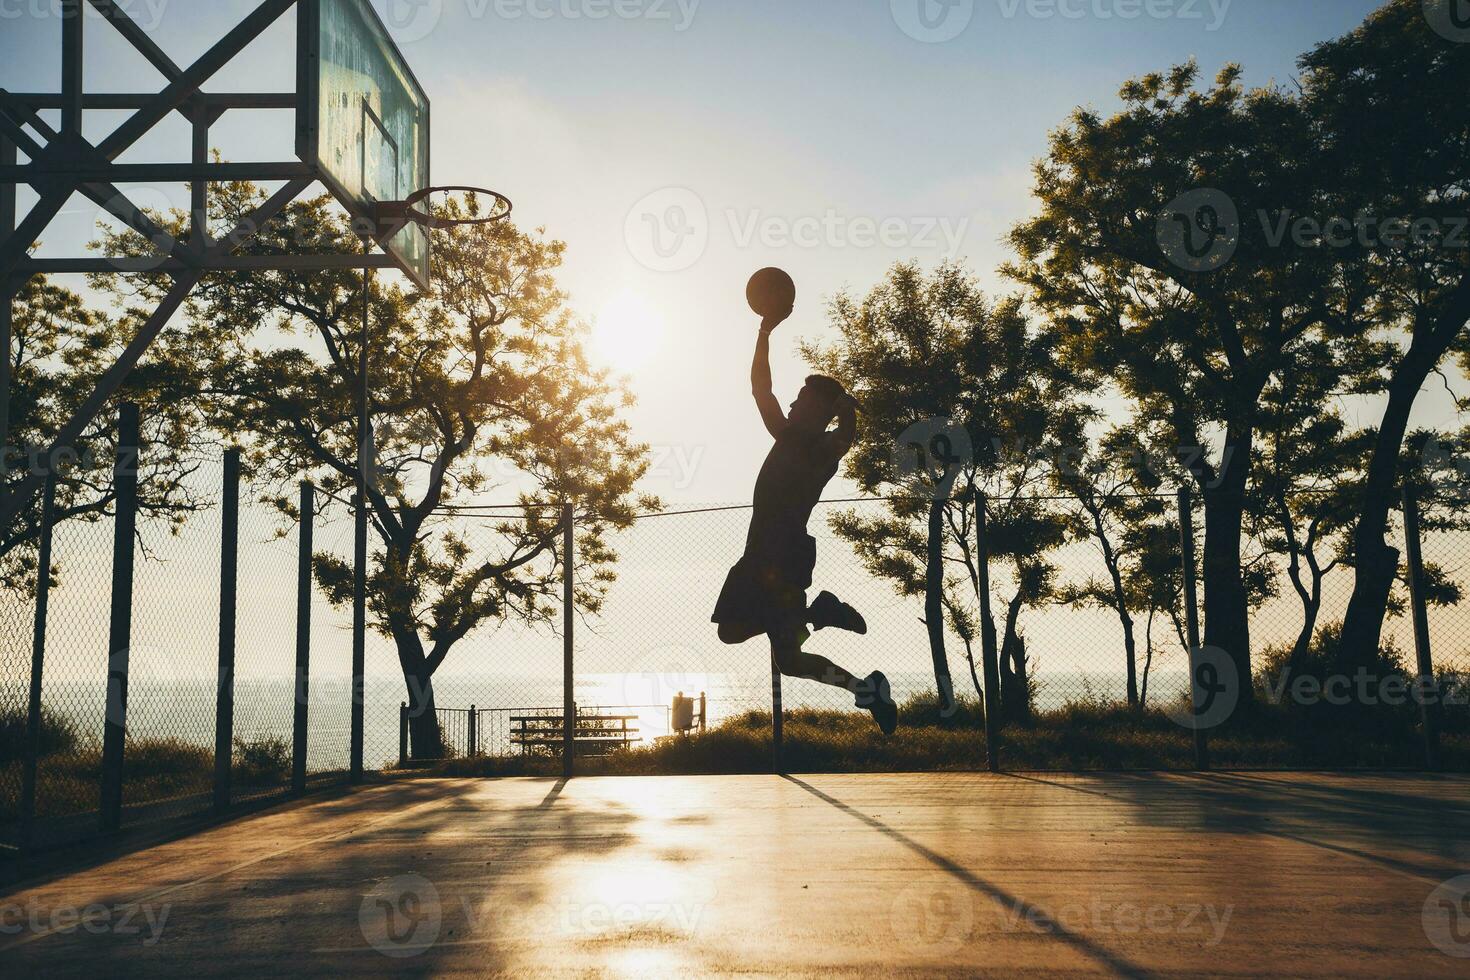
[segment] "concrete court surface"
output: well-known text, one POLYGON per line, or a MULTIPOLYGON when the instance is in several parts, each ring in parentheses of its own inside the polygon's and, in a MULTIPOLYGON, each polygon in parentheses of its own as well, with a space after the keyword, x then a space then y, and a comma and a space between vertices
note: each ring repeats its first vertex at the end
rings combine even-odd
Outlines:
POLYGON ((695 977, 716 974, 1014 975, 1018 974, 1470 976, 1470 899, 1470 812, 1470 778, 1456 776, 1251 774, 922 774, 399 781, 266 812, 0 896, 0 977, 462 975, 695 977))

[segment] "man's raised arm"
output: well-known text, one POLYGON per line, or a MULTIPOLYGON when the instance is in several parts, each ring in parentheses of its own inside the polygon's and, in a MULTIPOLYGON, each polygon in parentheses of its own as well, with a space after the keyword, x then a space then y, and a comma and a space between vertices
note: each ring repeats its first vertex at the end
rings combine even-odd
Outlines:
POLYGON ((849 395, 844 395, 837 405, 836 412, 837 428, 824 435, 825 444, 833 460, 839 460, 846 454, 853 444, 856 434, 857 402, 849 395))
POLYGON ((769 362, 769 337, 771 332, 780 321, 769 318, 762 321, 757 341, 751 372, 752 393, 768 432, 776 438, 786 426, 787 420, 772 389, 772 377, 769 362))

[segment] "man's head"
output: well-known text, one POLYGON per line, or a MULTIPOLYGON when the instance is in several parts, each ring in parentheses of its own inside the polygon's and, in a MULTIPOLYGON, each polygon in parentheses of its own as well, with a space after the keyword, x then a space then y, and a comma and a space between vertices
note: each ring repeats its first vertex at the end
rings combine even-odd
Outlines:
POLYGON ((841 384, 832 378, 821 375, 810 375, 787 413, 789 424, 800 429, 815 432, 825 431, 836 415, 839 403, 849 396, 841 384))

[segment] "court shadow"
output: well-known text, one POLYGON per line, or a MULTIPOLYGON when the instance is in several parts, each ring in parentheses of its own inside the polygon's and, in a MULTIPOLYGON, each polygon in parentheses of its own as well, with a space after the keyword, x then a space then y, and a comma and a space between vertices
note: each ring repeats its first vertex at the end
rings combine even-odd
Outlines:
POLYGON ((795 777, 784 773, 781 777, 818 799, 850 816, 908 849, 970 889, 994 902, 1000 907, 1019 913, 1021 918, 1035 925, 1038 930, 1073 948, 1115 975, 1125 977, 1146 977, 1148 971, 1105 947, 1067 929, 1041 907, 1028 902, 976 874, 901 832, 795 777))
MULTIPOLYGON (((597 899, 576 891, 576 876, 566 871, 639 842, 639 815, 614 801, 566 799, 566 779, 558 779, 534 799, 508 806, 492 783, 471 780, 452 786, 440 781, 402 787, 398 816, 361 821, 361 825, 185 886, 159 898, 154 907, 167 913, 158 941, 146 946, 139 937, 76 928, 40 938, 3 954, 22 976, 31 965, 35 975, 271 975, 429 975, 467 970, 491 975, 515 969, 515 951, 554 937, 565 909, 597 899)), ((139 902, 138 882, 118 881, 91 898, 108 909, 139 902)))
POLYGON ((1106 799, 1127 807, 1141 825, 1205 834, 1255 835, 1290 841, 1341 857, 1350 857, 1436 884, 1459 873, 1470 804, 1464 793, 1470 782, 1463 778, 1380 775, 1287 778, 1262 774, 1219 772, 1168 774, 1135 772, 1109 774, 1104 791, 1077 784, 1076 780, 1010 773, 1009 778, 1106 799), (1418 849, 1418 857, 1404 852, 1418 849))

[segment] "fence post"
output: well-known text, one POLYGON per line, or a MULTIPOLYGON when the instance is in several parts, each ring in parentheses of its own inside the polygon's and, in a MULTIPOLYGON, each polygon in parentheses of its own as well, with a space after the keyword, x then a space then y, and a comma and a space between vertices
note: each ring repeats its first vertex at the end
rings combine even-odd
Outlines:
POLYGON ((358 492, 354 495, 354 586, 351 652, 351 693, 350 716, 349 783, 360 784, 363 779, 365 668, 367 535, 368 528, 365 480, 360 475, 358 492))
POLYGON ((1201 771, 1210 770, 1210 762, 1207 731, 1199 726, 1200 686, 1198 657, 1200 646, 1195 568, 1195 555, 1192 499, 1189 487, 1181 487, 1178 492, 1178 500, 1181 552, 1181 571, 1185 604, 1186 638, 1189 645, 1189 667, 1193 731, 1196 768, 1201 771))
POLYGON ((976 558, 981 626, 981 640, 984 695, 984 721, 986 738, 988 767, 991 772, 1000 772, 1001 735, 1000 730, 1000 700, 997 640, 990 599, 989 560, 987 518, 987 495, 977 491, 975 523, 976 531, 976 558))
POLYGON ((1416 689, 1425 744, 1426 768, 1435 772, 1440 766, 1437 708, 1437 684, 1433 666, 1428 622, 1424 572, 1421 549, 1420 518, 1416 491, 1410 481, 1406 479, 1403 494, 1406 551, 1418 674, 1416 689))
POLYGON ((772 766, 774 774, 784 773, 783 760, 783 749, 784 745, 783 724, 782 678, 773 651, 771 657, 772 711, 772 766))
MULTIPOLYGON (((0 274, 0 476, 9 464, 9 432, 13 306, 14 298, 24 281, 18 277, 0 274)), ((0 183, 0 237, 8 238, 15 228, 17 192, 15 184, 0 183)), ((0 133, 0 165, 14 165, 17 161, 17 150, 15 142, 0 133)))
POLYGON ((216 814, 225 811, 231 803, 233 717, 234 711, 233 673, 235 667, 238 563, 240 449, 231 447, 224 454, 223 477, 218 652, 213 803, 216 814))
POLYGON ((399 716, 399 769, 407 768, 409 752, 408 723, 408 702, 401 702, 399 716))
POLYGON ((314 520, 314 487, 310 482, 302 481, 300 488, 300 504, 295 681, 295 695, 293 723, 292 791, 299 794, 305 792, 308 747, 310 635, 314 520))
POLYGON ((125 745, 128 677, 131 636, 132 602, 140 430, 139 410, 137 404, 125 403, 119 407, 114 483, 115 507, 108 671, 99 810, 101 831, 110 832, 120 829, 123 792, 123 766, 125 745))
POLYGON ((563 778, 570 778, 574 772, 574 737, 576 721, 576 709, 573 694, 574 670, 574 520, 573 506, 569 501, 562 504, 563 552, 564 657, 563 752, 563 778))
POLYGON ((467 755, 472 758, 478 755, 477 747, 478 731, 477 707, 472 703, 469 708, 467 723, 467 755))
POLYGON ((37 581, 35 598, 33 642, 27 723, 27 735, 21 797, 21 847, 27 847, 31 845, 35 811, 37 774, 41 738, 43 679, 49 594, 55 496, 55 475, 49 468, 43 494, 41 532, 37 565, 37 581))

